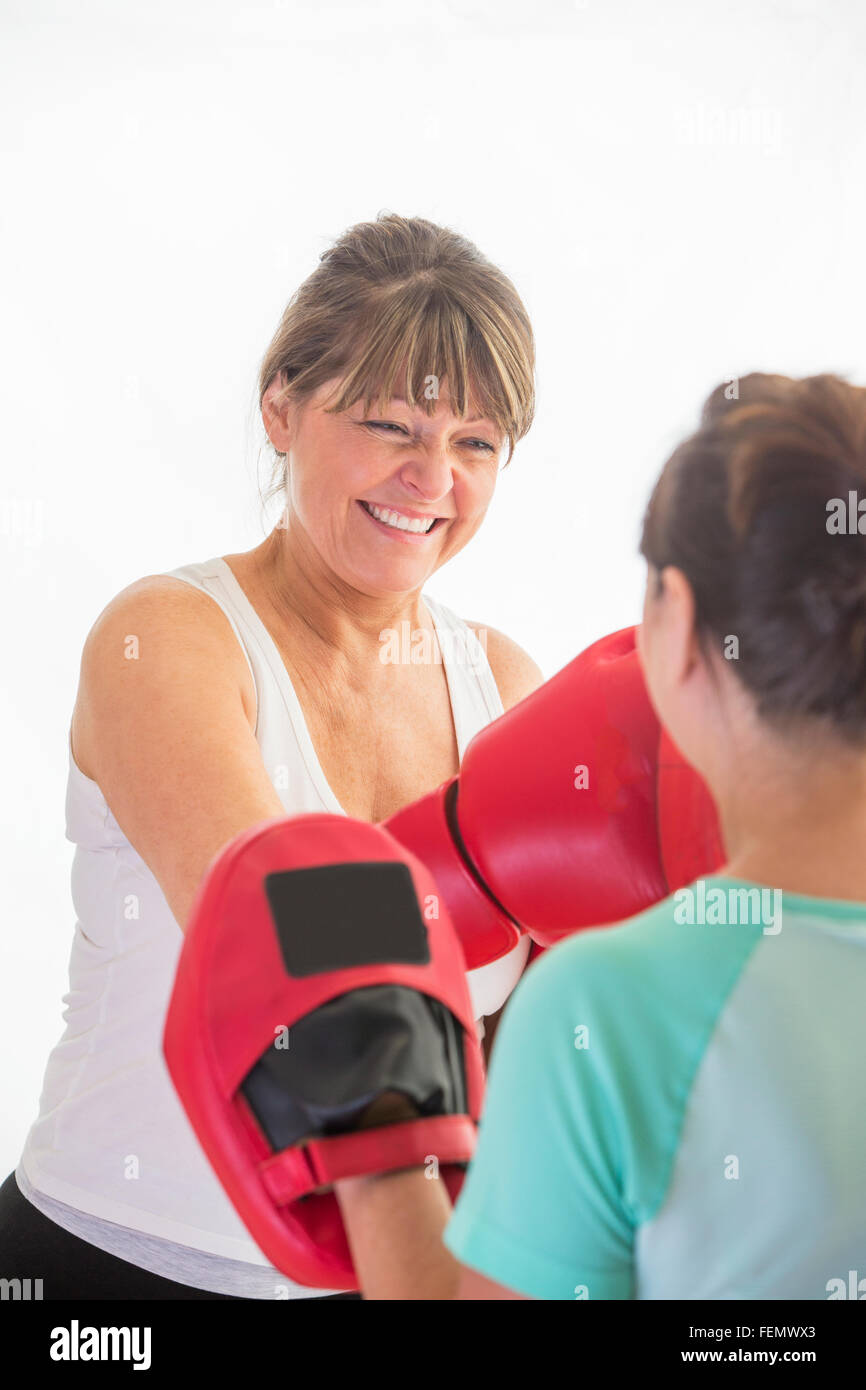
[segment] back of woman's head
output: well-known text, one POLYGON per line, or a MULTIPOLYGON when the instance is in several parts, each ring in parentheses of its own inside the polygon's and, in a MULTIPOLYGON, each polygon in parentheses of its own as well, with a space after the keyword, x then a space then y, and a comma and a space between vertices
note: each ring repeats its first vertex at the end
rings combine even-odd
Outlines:
MULTIPOLYGON (((436 408, 439 382, 445 378, 451 410, 462 416, 471 405, 495 422, 509 442, 509 462, 516 442, 528 432, 533 419, 535 350, 530 318, 512 282, 467 239, 457 232, 424 219, 382 213, 375 220, 350 226, 320 257, 320 263, 290 299, 260 367, 259 406, 274 379, 279 377, 287 399, 300 406, 331 378, 342 378, 340 390, 326 410, 343 411, 363 397, 366 410, 374 399, 388 400, 397 384, 406 388, 407 399, 432 414, 436 408)), ((279 490, 285 472, 278 467, 279 478, 270 495, 279 490)))
POLYGON ((641 553, 657 571, 672 565, 683 571, 694 593, 697 629, 704 644, 721 654, 726 646, 737 656, 732 668, 755 699, 758 714, 786 732, 818 718, 841 737, 858 744, 866 743, 866 390, 829 373, 800 379, 756 373, 715 389, 704 404, 699 428, 671 455, 654 490, 644 521, 641 553))

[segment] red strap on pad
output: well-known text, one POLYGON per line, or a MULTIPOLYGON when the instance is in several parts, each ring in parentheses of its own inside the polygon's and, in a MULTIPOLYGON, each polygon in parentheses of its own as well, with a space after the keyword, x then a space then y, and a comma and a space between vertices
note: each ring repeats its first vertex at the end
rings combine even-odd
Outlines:
POLYGON ((260 1165, 259 1173, 266 1190, 276 1205, 282 1206, 321 1187, 326 1187, 343 1178, 424 1165, 433 1156, 440 1165, 470 1161, 476 1142, 476 1127, 467 1115, 446 1115, 423 1120, 414 1120, 322 1140, 315 1140, 302 1147, 288 1149, 267 1159, 260 1165))

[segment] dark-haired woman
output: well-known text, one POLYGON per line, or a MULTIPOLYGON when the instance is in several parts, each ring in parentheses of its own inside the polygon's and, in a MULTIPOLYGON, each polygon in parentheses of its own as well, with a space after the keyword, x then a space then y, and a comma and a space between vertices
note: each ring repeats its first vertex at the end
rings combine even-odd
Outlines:
MULTIPOLYGON (((39 1110, 17 1168, 0 1190, 0 1278, 41 1278, 44 1298, 309 1298, 329 1292, 297 1286, 270 1265, 249 1236, 209 1165, 172 1087, 161 1053, 162 1028, 188 913, 198 884, 214 855, 243 828, 274 816, 326 810, 376 822, 453 776, 472 735, 542 681, 536 664, 508 637, 466 622, 423 590, 428 580, 472 539, 484 519, 503 459, 530 427, 534 402, 534 346, 527 313, 510 281, 462 236, 427 221, 389 215, 348 229, 292 298, 262 363, 258 394, 285 508, 281 524, 256 548, 140 579, 111 601, 87 637, 71 733, 66 833, 76 844, 72 888, 77 921, 71 956, 65 1032, 49 1058, 39 1110)), ((497 1012, 524 968, 526 945, 469 981, 479 1019, 497 1012)))
POLYGON ((866 499, 866 391, 829 375, 798 380, 755 374, 740 381, 738 400, 714 391, 697 430, 668 460, 646 514, 642 545, 649 572, 639 648, 652 701, 680 749, 708 782, 720 812, 729 859, 720 871, 621 925, 581 932, 545 954, 526 974, 506 1008, 493 1054, 479 1146, 434 1265, 435 1236, 447 1219, 447 1195, 417 1170, 337 1184, 367 1296, 586 1299, 821 1299, 866 1297, 866 537, 857 524, 838 530, 839 500, 866 499))

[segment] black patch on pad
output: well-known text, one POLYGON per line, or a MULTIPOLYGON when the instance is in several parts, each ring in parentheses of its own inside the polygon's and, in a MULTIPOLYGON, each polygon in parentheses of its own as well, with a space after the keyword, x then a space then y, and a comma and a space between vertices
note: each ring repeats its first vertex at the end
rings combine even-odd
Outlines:
POLYGON ((264 884, 285 967, 290 975, 299 978, 373 964, 396 963, 421 966, 430 962, 429 940, 408 865, 398 862, 370 862, 328 865, 267 874, 264 884))

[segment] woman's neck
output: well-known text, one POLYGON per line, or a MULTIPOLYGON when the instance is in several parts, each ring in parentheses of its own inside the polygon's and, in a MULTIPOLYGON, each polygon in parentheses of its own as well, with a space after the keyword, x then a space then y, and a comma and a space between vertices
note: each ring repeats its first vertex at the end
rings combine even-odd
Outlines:
POLYGON ((771 754, 762 761, 749 759, 738 776, 731 772, 718 802, 728 857, 723 873, 810 896, 866 901, 866 755, 853 750, 847 755, 838 746, 806 749, 793 760, 781 761, 771 754))
POLYGON ((408 621, 413 629, 431 628, 431 620, 422 603, 420 590, 398 595, 371 596, 351 587, 326 566, 299 526, 278 526, 261 545, 241 558, 248 577, 252 579, 261 600, 267 602, 275 625, 288 636, 297 638, 308 657, 327 672, 351 675, 355 682, 363 682, 363 671, 381 672, 384 631, 400 631, 400 623, 408 621))

